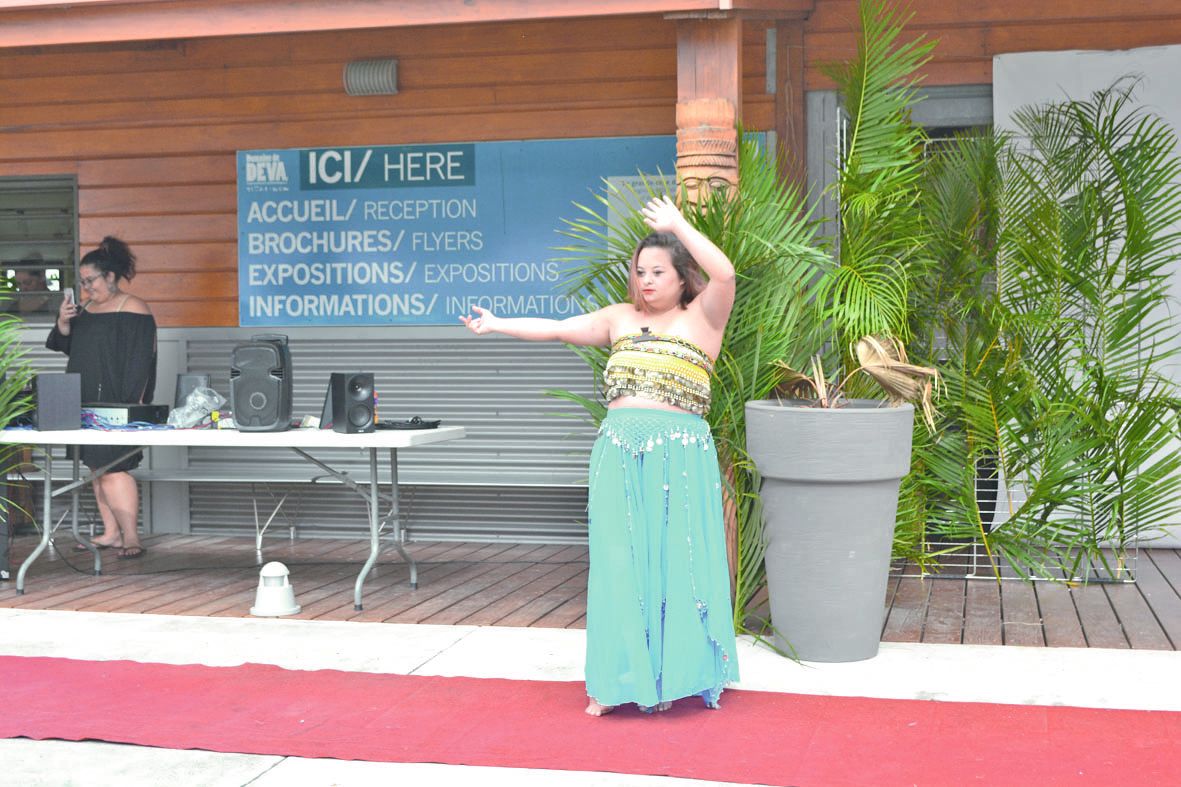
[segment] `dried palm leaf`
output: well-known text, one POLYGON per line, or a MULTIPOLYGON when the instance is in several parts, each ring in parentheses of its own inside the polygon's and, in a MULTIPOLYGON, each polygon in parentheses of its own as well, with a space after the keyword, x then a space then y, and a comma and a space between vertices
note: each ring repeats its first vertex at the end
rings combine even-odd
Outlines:
POLYGON ((934 409, 932 400, 940 378, 937 370, 932 367, 917 366, 908 362, 904 346, 896 338, 867 336, 859 340, 856 346, 856 354, 860 366, 858 370, 870 375, 886 393, 892 405, 908 402, 919 404, 929 429, 934 430, 934 409))
POLYGON ((814 399, 819 408, 839 407, 847 381, 860 372, 868 374, 880 385, 893 407, 909 401, 920 406, 929 429, 934 432, 934 412, 933 402, 941 377, 936 369, 909 363, 904 346, 894 337, 865 336, 857 343, 855 352, 860 365, 843 380, 835 384, 828 382, 819 353, 811 359, 811 374, 799 372, 780 360, 774 364, 779 370, 783 380, 775 388, 775 394, 784 398, 803 399, 814 399))

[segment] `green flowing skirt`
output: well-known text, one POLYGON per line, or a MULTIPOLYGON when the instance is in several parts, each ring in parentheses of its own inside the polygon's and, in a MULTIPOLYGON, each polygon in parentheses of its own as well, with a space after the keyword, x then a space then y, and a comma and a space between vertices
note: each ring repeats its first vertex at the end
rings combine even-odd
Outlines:
POLYGON ((709 706, 716 706, 725 683, 739 679, 723 524, 721 481, 716 450, 707 423, 697 415, 642 408, 618 408, 607 412, 591 455, 589 485, 589 523, 590 567, 588 585, 586 679, 588 695, 604 706, 633 702, 645 707, 699 694, 709 706))

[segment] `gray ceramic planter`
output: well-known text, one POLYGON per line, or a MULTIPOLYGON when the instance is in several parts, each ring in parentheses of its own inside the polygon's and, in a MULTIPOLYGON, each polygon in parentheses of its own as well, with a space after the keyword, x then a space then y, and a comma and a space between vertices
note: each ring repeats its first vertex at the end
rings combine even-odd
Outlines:
POLYGON ((768 543, 766 558, 772 620, 779 646, 807 661, 842 662, 869 659, 878 653, 900 480, 909 471, 914 406, 886 407, 875 401, 855 401, 839 409, 824 409, 765 400, 746 403, 747 449, 764 480, 761 491, 768 543))

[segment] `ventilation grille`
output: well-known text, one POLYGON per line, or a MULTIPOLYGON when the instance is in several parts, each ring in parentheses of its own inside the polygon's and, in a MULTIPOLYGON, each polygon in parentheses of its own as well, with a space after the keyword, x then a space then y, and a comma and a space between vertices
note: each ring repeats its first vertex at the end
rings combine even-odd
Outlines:
POLYGON ((344 72, 344 86, 347 94, 351 96, 374 95, 397 95, 397 61, 393 59, 355 61, 346 64, 344 72))

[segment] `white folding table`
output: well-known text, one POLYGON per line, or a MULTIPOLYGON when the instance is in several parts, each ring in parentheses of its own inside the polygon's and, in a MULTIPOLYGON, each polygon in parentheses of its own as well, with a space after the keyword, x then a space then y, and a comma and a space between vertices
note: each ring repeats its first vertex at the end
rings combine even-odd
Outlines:
POLYGON ((362 610, 362 585, 379 556, 379 537, 383 524, 389 524, 395 548, 409 566, 411 586, 417 588, 417 566, 402 546, 403 534, 398 505, 397 449, 441 443, 464 437, 464 427, 452 426, 430 429, 384 429, 369 433, 343 434, 328 430, 298 428, 280 432, 240 432, 235 430, 189 429, 104 430, 90 429, 43 431, 24 429, 0 429, 0 444, 40 446, 44 457, 43 473, 44 483, 40 543, 22 564, 17 575, 16 592, 23 595, 26 574, 30 566, 47 547, 58 524, 52 521, 51 504, 53 497, 71 493, 70 515, 74 537, 94 553, 96 575, 101 574, 102 554, 79 532, 78 501, 80 487, 105 470, 143 447, 214 447, 218 448, 257 447, 288 448, 318 467, 362 497, 367 503, 370 533, 370 553, 356 580, 354 595, 355 610, 362 610), (70 481, 54 489, 52 447, 82 445, 128 446, 128 452, 106 466, 83 474, 77 451, 72 452, 73 471, 70 481), (369 481, 359 483, 347 474, 312 456, 308 450, 352 448, 368 451, 369 481), (390 490, 388 495, 380 491, 378 477, 378 450, 389 450, 390 490), (390 505, 382 516, 380 506, 383 501, 390 505))

